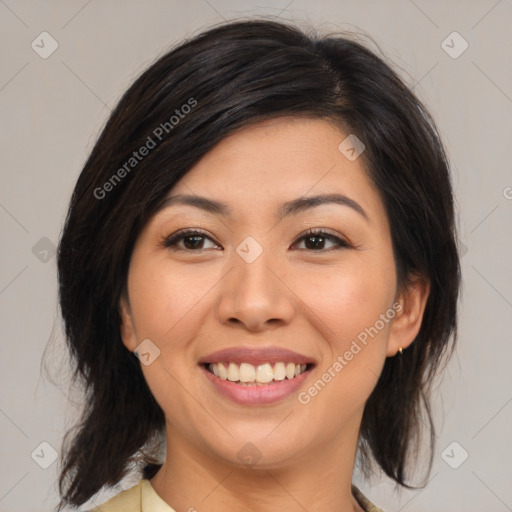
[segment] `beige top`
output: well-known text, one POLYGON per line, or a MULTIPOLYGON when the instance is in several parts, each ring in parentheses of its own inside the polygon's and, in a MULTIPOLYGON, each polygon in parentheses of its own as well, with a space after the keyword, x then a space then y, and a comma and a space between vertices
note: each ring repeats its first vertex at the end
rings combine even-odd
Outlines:
MULTIPOLYGON (((139 483, 109 499, 107 502, 89 511, 90 512, 174 512, 176 511, 160 497, 153 488, 149 480, 145 479, 141 479, 139 483)), ((357 487, 352 486, 352 491, 354 496, 361 506, 367 512, 385 512, 378 508, 374 505, 361 493, 357 487)), ((190 508, 193 512, 193 507, 190 508)))

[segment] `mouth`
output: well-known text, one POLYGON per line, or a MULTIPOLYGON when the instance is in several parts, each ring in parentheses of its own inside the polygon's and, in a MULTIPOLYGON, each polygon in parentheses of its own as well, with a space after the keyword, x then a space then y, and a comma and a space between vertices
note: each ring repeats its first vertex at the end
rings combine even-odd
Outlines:
POLYGON ((288 398, 299 390, 310 376, 317 365, 315 360, 292 351, 276 347, 256 348, 238 347, 218 351, 205 357, 199 361, 199 365, 215 396, 226 398, 240 405, 251 406, 271 405, 282 401, 288 398))
POLYGON ((310 371, 314 367, 314 363, 298 363, 281 361, 275 362, 267 362, 255 365, 248 362, 240 362, 227 362, 209 363, 203 363, 202 365, 206 371, 223 381, 228 381, 237 385, 244 386, 263 386, 274 385, 281 382, 293 380, 310 371))

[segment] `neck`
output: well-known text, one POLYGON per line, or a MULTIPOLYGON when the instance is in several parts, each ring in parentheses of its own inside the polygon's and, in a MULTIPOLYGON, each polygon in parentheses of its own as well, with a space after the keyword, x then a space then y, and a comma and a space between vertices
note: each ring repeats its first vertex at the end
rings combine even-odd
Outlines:
POLYGON ((276 510, 284 510, 292 512, 360 512, 364 511, 351 494, 352 473, 355 461, 359 425, 354 426, 358 428, 348 428, 330 441, 304 452, 291 463, 270 465, 266 467, 241 466, 208 454, 168 427, 166 460, 158 472, 151 480, 151 485, 160 497, 178 512, 205 510, 212 512, 224 512, 227 506, 232 509, 253 512, 266 512, 276 510))

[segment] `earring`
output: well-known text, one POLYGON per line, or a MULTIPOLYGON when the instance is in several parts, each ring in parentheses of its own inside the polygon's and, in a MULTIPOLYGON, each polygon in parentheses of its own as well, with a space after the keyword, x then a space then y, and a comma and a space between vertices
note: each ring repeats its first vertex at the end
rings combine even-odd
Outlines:
POLYGON ((403 349, 401 346, 398 350, 401 356, 403 353, 403 349))

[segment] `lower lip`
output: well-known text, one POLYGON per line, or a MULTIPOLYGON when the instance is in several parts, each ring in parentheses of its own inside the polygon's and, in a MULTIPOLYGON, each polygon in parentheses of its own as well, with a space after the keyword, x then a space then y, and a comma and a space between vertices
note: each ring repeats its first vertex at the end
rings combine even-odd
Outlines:
POLYGON ((239 404, 244 405, 263 405, 275 403, 288 397, 298 390, 310 373, 310 370, 303 373, 292 379, 285 378, 284 380, 262 385, 242 385, 217 377, 203 366, 201 367, 207 378, 214 386, 217 391, 239 404))

